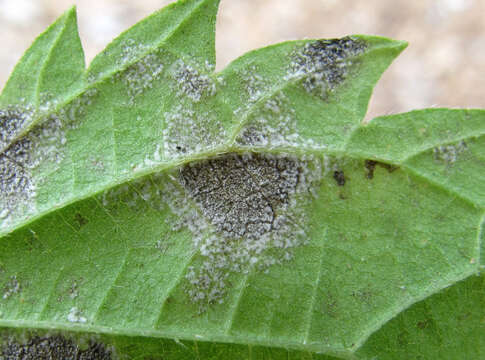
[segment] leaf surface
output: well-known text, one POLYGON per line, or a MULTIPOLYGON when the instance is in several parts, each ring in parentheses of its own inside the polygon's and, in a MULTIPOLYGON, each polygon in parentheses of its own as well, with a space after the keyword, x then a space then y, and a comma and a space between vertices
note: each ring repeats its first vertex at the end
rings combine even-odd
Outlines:
MULTIPOLYGON (((266 359, 401 358, 420 351, 417 341, 424 331, 429 357, 455 345, 449 338, 472 343, 481 329, 483 280, 475 275, 480 271, 485 197, 483 180, 485 116, 484 110, 428 109, 378 118, 362 125, 372 89, 384 70, 407 44, 403 42, 361 35, 339 39, 294 41, 270 46, 242 56, 220 73, 214 73, 214 32, 218 0, 181 0, 150 16, 115 39, 85 70, 73 9, 68 12, 38 38, 20 61, 2 93, 0 115, 3 146, 0 156, 0 296, 0 326, 18 338, 47 337, 43 344, 99 341, 103 349, 130 358, 262 358, 266 359), (460 332, 465 319, 473 319, 469 332, 460 332), (53 338, 48 329, 57 330, 65 339, 53 338)), ((471 358, 483 352, 483 346, 466 347, 471 358)), ((4 338, 3 354, 19 348, 4 338)))

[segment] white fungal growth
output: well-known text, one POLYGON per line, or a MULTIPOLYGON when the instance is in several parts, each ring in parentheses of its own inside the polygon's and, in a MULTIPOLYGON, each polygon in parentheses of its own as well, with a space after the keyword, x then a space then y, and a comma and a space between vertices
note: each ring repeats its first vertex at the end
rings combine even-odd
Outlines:
POLYGON ((29 107, 21 109, 17 107, 11 107, 4 110, 0 109, 0 151, 4 150, 7 146, 11 144, 13 140, 17 137, 26 124, 31 123, 34 114, 33 110, 29 107))
POLYGON ((141 59, 128 67, 124 72, 118 74, 117 78, 121 79, 127 88, 130 104, 134 103, 136 97, 140 95, 145 91, 153 87, 154 82, 160 80, 163 72, 164 67, 161 61, 159 52, 155 53, 152 53, 145 56, 141 59))
POLYGON ((364 41, 351 37, 345 37, 340 39, 320 40, 308 43, 302 48, 294 53, 292 62, 287 75, 287 79, 298 78, 302 78, 305 90, 324 99, 327 98, 329 92, 342 83, 347 77, 350 69, 356 60, 356 56, 363 53, 367 49, 364 41))
POLYGON ((144 206, 148 206, 156 210, 160 210, 166 205, 163 198, 159 184, 160 180, 153 180, 154 176, 133 181, 129 184, 122 185, 104 192, 100 196, 100 200, 104 207, 108 207, 112 212, 116 213, 116 208, 120 206, 128 206, 130 209, 140 211, 144 206))
MULTIPOLYGON (((102 203, 115 215, 118 207, 129 207, 136 211, 144 211, 144 205, 160 211, 168 207, 173 215, 166 220, 175 232, 185 228, 192 233, 193 245, 200 257, 186 272, 186 291, 190 299, 199 306, 201 311, 205 311, 210 304, 223 302, 228 286, 228 277, 233 273, 245 274, 252 269, 266 271, 275 264, 283 264, 292 259, 294 249, 307 243, 305 207, 316 194, 322 174, 321 162, 319 158, 251 153, 230 153, 206 160, 186 164, 168 174, 163 172, 108 191, 101 195, 102 203)), ((163 254, 170 248, 170 240, 163 238, 152 245, 163 254)))
POLYGON ((83 316, 82 317, 82 312, 76 307, 72 307, 70 310, 70 311, 67 316, 67 320, 70 322, 77 323, 85 323, 87 322, 87 318, 83 316))
POLYGON ((271 98, 267 99, 257 111, 255 111, 236 139, 238 145, 250 147, 281 148, 279 147, 303 147, 309 149, 321 149, 326 147, 316 143, 310 138, 304 138, 298 134, 297 119, 295 110, 290 106, 289 101, 283 93, 278 92, 271 98))
POLYGON ((97 90, 93 88, 88 90, 61 109, 56 113, 45 113, 45 111, 52 111, 55 106, 54 102, 45 103, 40 106, 38 111, 33 111, 31 106, 18 107, 0 111, 1 134, 0 161, 0 229, 10 226, 14 220, 20 216, 27 216, 37 210, 35 198, 39 184, 45 181, 40 174, 55 171, 65 156, 65 146, 67 142, 67 131, 80 125, 80 117, 84 114, 86 109, 92 102, 97 90), (34 123, 36 123, 24 134, 20 134, 25 125, 34 123))
MULTIPOLYGON (((56 169, 65 156, 64 149, 67 142, 66 131, 70 128, 71 120, 65 117, 70 111, 63 111, 58 114, 52 114, 43 118, 39 114, 40 120, 27 133, 7 144, 0 154, 0 228, 8 226, 15 217, 21 214, 26 215, 36 212, 37 206, 35 200, 38 186, 43 180, 39 173, 44 172, 50 172, 56 169), (41 166, 43 171, 38 171, 41 166)), ((29 117, 34 115, 29 113, 29 117)))
POLYGON ((187 292, 192 301, 199 304, 203 312, 209 304, 223 302, 227 287, 227 278, 231 272, 246 273, 253 267, 265 271, 271 265, 284 263, 292 258, 292 249, 306 244, 307 240, 304 228, 305 216, 303 205, 320 179, 321 169, 319 161, 315 159, 298 158, 293 156, 252 154, 239 154, 233 153, 208 160, 189 164, 181 168, 178 175, 175 179, 180 185, 174 184, 166 186, 165 192, 170 207, 179 219, 176 229, 185 226, 193 233, 194 245, 202 257, 201 266, 191 266, 186 274, 188 285, 187 292))
POLYGON ((202 73, 191 65, 187 64, 182 60, 179 60, 172 66, 171 73, 173 80, 174 78, 176 90, 179 96, 186 96, 195 102, 199 102, 204 97, 209 97, 215 95, 216 91, 216 82, 208 75, 202 73))
POLYGON ((119 66, 130 64, 134 62, 144 54, 148 52, 150 48, 146 45, 142 43, 138 43, 133 39, 126 39, 122 44, 121 51, 121 55, 119 56, 117 61, 119 66))
POLYGON ((2 298, 5 300, 9 298, 13 295, 19 293, 21 289, 19 281, 18 281, 16 276, 15 275, 9 278, 9 280, 5 286, 4 291, 2 298))
POLYGON ((17 162, 17 160, 21 160, 25 157, 29 157, 29 152, 25 148, 29 145, 25 142, 18 142, 16 145, 0 156, 0 204, 1 218, 6 222, 13 212, 22 210, 24 204, 28 204, 35 194, 35 187, 29 171, 23 166, 23 162, 17 162))
POLYGON ((261 146, 269 146, 274 147, 293 144, 295 142, 297 133, 295 111, 287 106, 287 99, 284 94, 278 93, 272 98, 267 100, 262 107, 241 132, 237 140, 240 145, 261 146))
POLYGON ((246 69, 240 73, 241 78, 245 86, 245 90, 247 91, 248 95, 248 99, 251 104, 255 102, 262 97, 266 84, 263 77, 259 75, 257 67, 255 65, 251 65, 246 69))
POLYGON ((72 299, 74 299, 78 297, 79 293, 78 283, 75 281, 73 281, 70 288, 68 292, 69 292, 69 297, 72 299))
POLYGON ((467 145, 465 141, 461 141, 455 144, 444 145, 433 148, 433 153, 436 160, 444 162, 448 164, 454 164, 458 158, 458 156, 467 150, 467 145))
POLYGON ((200 113, 184 105, 178 105, 171 111, 164 114, 165 120, 165 125, 162 133, 164 141, 164 146, 163 148, 165 157, 172 157, 181 155, 185 155, 211 149, 220 144, 221 139, 226 138, 226 132, 222 124, 214 114, 206 113, 200 113))

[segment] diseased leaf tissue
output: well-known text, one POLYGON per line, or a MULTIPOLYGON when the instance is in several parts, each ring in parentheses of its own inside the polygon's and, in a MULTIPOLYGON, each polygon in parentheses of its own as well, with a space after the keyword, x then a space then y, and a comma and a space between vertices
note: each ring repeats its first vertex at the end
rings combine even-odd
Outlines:
POLYGON ((428 109, 378 118, 362 126, 372 88, 391 61, 405 48, 405 43, 384 38, 358 35, 339 39, 284 42, 239 57, 223 71, 215 74, 214 31, 218 0, 180 0, 142 21, 115 39, 85 70, 74 10, 68 11, 33 43, 13 72, 0 97, 0 287, 0 359, 223 358, 322 358, 391 359, 484 357, 483 301, 485 290, 480 253, 484 215, 485 115, 483 110, 428 109))

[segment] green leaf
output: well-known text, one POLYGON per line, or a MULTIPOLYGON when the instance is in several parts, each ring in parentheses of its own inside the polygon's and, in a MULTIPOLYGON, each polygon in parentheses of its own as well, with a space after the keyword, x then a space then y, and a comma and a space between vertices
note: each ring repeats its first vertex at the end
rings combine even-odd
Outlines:
POLYGON ((6 128, 4 133, 4 121, 2 117, 2 137, 0 141, 0 149, 3 153, 8 146, 20 137, 37 121, 42 117, 44 112, 50 111, 75 93, 81 86, 83 82, 84 66, 84 55, 78 33, 75 9, 73 8, 63 15, 42 34, 38 37, 16 66, 0 97, 0 107, 9 109, 11 113, 16 115, 17 122, 9 122, 10 129, 6 128))
POLYGON ((331 359, 414 358, 423 353, 430 358, 460 356, 477 359, 483 352, 483 280, 480 276, 485 199, 483 180, 485 116, 484 110, 428 109, 374 119, 368 125, 362 125, 372 89, 384 70, 406 46, 404 42, 363 35, 335 39, 284 42, 248 53, 215 74, 214 31, 218 0, 180 0, 152 15, 116 38, 85 70, 73 10, 69 11, 40 36, 15 69, 0 98, 0 291, 1 358, 24 352, 62 357, 92 356, 171 359, 192 358, 331 359))

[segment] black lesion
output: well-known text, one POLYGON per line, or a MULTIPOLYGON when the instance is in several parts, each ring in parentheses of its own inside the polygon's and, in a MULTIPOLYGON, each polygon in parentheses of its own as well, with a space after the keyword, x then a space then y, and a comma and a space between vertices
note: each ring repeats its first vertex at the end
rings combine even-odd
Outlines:
POLYGON ((341 170, 336 170, 335 172, 334 170, 333 177, 335 181, 336 181, 338 186, 344 186, 346 182, 346 178, 344 172, 341 170))
POLYGON ((369 179, 373 179, 374 177, 374 173, 377 166, 379 166, 385 169, 390 173, 391 173, 398 169, 400 167, 393 165, 373 160, 367 160, 366 159, 364 165, 367 171, 367 173, 366 177, 369 179))
POLYGON ((306 44, 293 58, 292 70, 296 75, 304 74, 305 75, 303 84, 306 90, 325 98, 329 92, 344 81, 348 75, 348 69, 355 61, 356 56, 363 53, 367 46, 365 42, 360 39, 348 37, 337 39, 319 40, 306 44))
POLYGON ((91 341, 87 348, 82 349, 72 340, 60 335, 55 336, 48 336, 44 337, 36 336, 23 343, 11 339, 1 347, 0 359, 9 360, 60 360, 68 359, 91 360, 112 360, 112 352, 102 344, 91 341))
POLYGON ((79 229, 81 228, 88 223, 88 220, 80 213, 76 213, 74 217, 74 218, 77 223, 79 229))
POLYGON ((288 158, 279 158, 253 154, 246 156, 235 154, 227 154, 221 157, 184 166, 180 171, 181 183, 200 208, 202 213, 223 236, 231 238, 258 238, 273 230, 278 208, 289 203, 290 195, 294 193, 298 185, 301 169, 295 160, 288 158))

